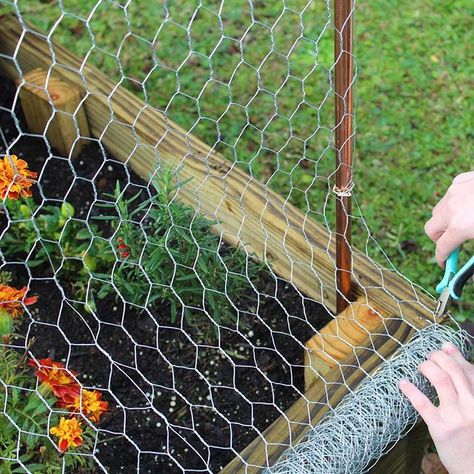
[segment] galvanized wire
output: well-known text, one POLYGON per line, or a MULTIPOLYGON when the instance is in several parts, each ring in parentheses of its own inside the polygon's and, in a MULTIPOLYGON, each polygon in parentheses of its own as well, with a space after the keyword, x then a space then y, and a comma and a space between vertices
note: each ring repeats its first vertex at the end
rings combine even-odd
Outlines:
POLYGON ((289 450, 275 466, 265 471, 266 474, 360 474, 368 471, 376 459, 377 460, 415 425, 420 417, 406 397, 402 396, 398 384, 401 379, 408 379, 413 383, 434 402, 436 398, 436 393, 428 381, 418 370, 419 364, 428 358, 431 352, 441 349, 443 343, 450 342, 458 346, 467 358, 470 353, 470 345, 468 335, 448 327, 434 324, 418 332, 409 343, 401 347, 393 357, 376 370, 374 374, 367 377, 354 392, 346 395, 336 408, 330 411, 318 425, 309 431, 303 440, 289 450))
MULTIPOLYGON (((56 59, 54 43, 64 41, 81 58, 81 67, 73 71, 84 81, 85 101, 96 93, 82 71, 90 63, 103 69, 116 87, 126 86, 144 98, 135 120, 147 109, 162 111, 167 127, 163 135, 174 133, 170 120, 178 120, 187 138, 205 132, 206 144, 249 173, 249 182, 258 178, 268 191, 276 178, 284 176, 285 188, 275 185, 288 203, 300 195, 299 204, 305 220, 315 219, 333 236, 334 198, 352 194, 357 204, 357 182, 346 189, 334 189, 334 136, 333 103, 334 99, 333 14, 330 0, 287 1, 275 2, 270 14, 262 15, 262 2, 251 0, 239 3, 239 15, 226 16, 232 1, 151 2, 99 0, 95 2, 44 1, 0 1, 0 5, 19 19, 25 36, 30 34, 29 22, 36 23, 52 54, 48 75, 63 67, 56 59), (214 40, 208 50, 202 47, 194 27, 202 17, 209 18, 209 29, 199 33, 214 40), (282 46, 281 25, 294 21, 289 40, 282 46), (162 53, 167 35, 178 38, 166 57, 162 53), (304 73, 296 71, 295 55, 303 50, 304 73), (41 17, 46 6, 58 14, 49 23, 41 17), (184 78, 186 68, 200 71, 190 83, 184 78), (264 44, 262 57, 253 57, 255 43, 264 44), (236 78, 247 70, 244 91, 236 78), (118 37, 112 47, 106 40, 108 35, 118 37), (226 106, 217 108, 217 95, 226 106), (273 131, 275 124, 284 122, 285 126, 273 131), (286 94, 292 99, 288 103, 280 99, 286 94), (82 30, 81 41, 74 40, 82 30), (183 55, 178 46, 185 46, 183 55), (151 83, 158 76, 161 82, 151 83)), ((208 409, 224 420, 230 441, 227 448, 233 456, 238 454, 232 444, 234 435, 245 423, 228 419, 220 411, 213 396, 220 387, 243 396, 252 412, 263 405, 246 398, 233 379, 223 384, 199 364, 198 356, 187 368, 180 365, 158 347, 136 342, 123 314, 116 314, 117 321, 105 321, 95 312, 85 315, 77 309, 87 302, 67 296, 59 281, 59 270, 48 277, 41 275, 35 279, 53 282, 63 296, 62 309, 67 306, 91 335, 95 351, 110 365, 110 378, 118 372, 136 391, 140 399, 132 406, 123 403, 109 380, 106 386, 90 387, 107 391, 116 411, 125 420, 119 430, 113 432, 91 425, 96 437, 92 456, 100 470, 107 472, 98 455, 108 448, 102 437, 120 437, 136 455, 136 465, 121 467, 128 472, 143 472, 141 458, 149 454, 168 461, 167 468, 181 472, 191 472, 177 460, 177 449, 192 453, 202 461, 200 472, 212 472, 209 461, 211 451, 219 449, 205 441, 193 419, 187 425, 170 418, 178 399, 188 411, 208 409), (165 427, 167 439, 160 451, 144 449, 131 435, 126 420, 140 413, 157 418, 156 429, 165 427), (163 381, 149 381, 140 369, 140 354, 151 350, 167 363, 172 373, 173 397, 167 410, 156 404, 165 391, 163 381), (133 361, 115 360, 98 338, 105 327, 114 327, 133 347, 133 361), (205 398, 193 403, 177 386, 175 372, 189 370, 207 385, 205 398), (181 434, 191 430, 195 436, 192 442, 181 434), (194 445, 198 443, 206 449, 198 452, 194 445), (179 439, 180 449, 169 441, 179 439)), ((464 345, 464 336, 438 325, 419 332, 414 340, 395 357, 328 413, 324 420, 270 472, 360 473, 416 422, 416 416, 395 385, 402 375, 417 381, 425 391, 429 388, 416 371, 416 365, 445 339, 464 345)), ((66 199, 54 199, 42 192, 42 170, 67 162, 76 183, 88 181, 95 193, 86 215, 78 216, 91 231, 89 211, 99 202, 97 182, 79 177, 73 161, 56 155, 45 133, 40 136, 49 150, 37 183, 41 204, 59 204, 66 199)), ((27 344, 36 327, 48 327, 67 349, 66 365, 72 368, 71 352, 78 347, 61 326, 61 310, 53 323, 42 324, 41 316, 28 310, 26 340, 13 348, 43 357, 27 344)), ((186 342, 183 351, 213 351, 235 371, 254 370, 266 376, 257 364, 240 363, 238 358, 217 345, 191 339, 182 326, 175 329, 186 342)), ((13 118, 14 130, 2 131, 2 154, 9 154, 22 139, 33 134, 24 128, 18 115, 19 92, 10 109, 1 108, 13 118)), ((111 111, 115 98, 113 89, 104 99, 110 122, 91 139, 100 145, 103 157, 98 170, 117 164, 116 158, 109 156, 101 138, 111 129, 123 126, 111 111)), ((366 240, 364 254, 376 252, 387 267, 391 261, 376 242, 360 209, 355 209, 353 218, 366 240)), ((251 329, 237 331, 245 348, 253 355, 266 348, 275 352, 274 341, 255 341, 251 329)), ((264 326, 259 300, 269 296, 282 306, 276 289, 272 296, 258 291, 250 280, 256 302, 243 311, 264 326)), ((284 309, 288 329, 280 332, 303 353, 303 342, 291 332, 292 307, 284 309)), ((20 86, 24 85, 24 73, 16 51, 5 60, 18 72, 20 86)), ((16 265, 25 269, 30 281, 35 280, 25 261, 8 260, 1 254, 1 268, 16 265)), ((293 380, 287 384, 268 382, 276 394, 283 384, 303 396, 303 388, 293 380)), ((311 261, 311 275, 323 294, 329 291, 311 261)), ((160 330, 167 328, 144 308, 158 340, 160 330)), ((268 408, 279 414, 285 413, 274 393, 268 408)), ((143 144, 138 136, 125 161, 129 162, 143 144)), ((251 263, 253 255, 236 234, 235 239, 251 263)), ((158 168, 161 164, 158 143, 152 148, 158 168)), ((279 278, 279 289, 293 286, 291 275, 286 282, 279 278)), ((135 184, 127 170, 122 187, 135 184)), ((255 436, 263 437, 263 430, 250 423, 255 436)), ((370 289, 355 277, 366 297, 370 289)), ((241 195, 229 197, 245 208, 241 195)), ((1 236, 14 224, 6 213, 7 224, 1 236)), ((76 140, 88 139, 77 128, 76 140)), ((199 197, 196 192, 195 210, 200 211, 199 197)), ((225 288, 220 294, 227 297, 228 271, 225 288)), ((307 303, 315 303, 314 299, 300 296, 307 303)), ((291 365, 282 354, 277 354, 285 364, 291 365)), ((266 270, 277 279, 269 263, 266 270)), ((192 229, 182 229, 192 239, 192 229)), ((219 233, 219 218, 215 215, 216 229, 219 233)), ((305 311, 305 321, 310 326, 309 315, 305 311)), ((326 300, 319 302, 329 311, 326 300)), ((170 253, 175 268, 179 265, 170 253)), ((217 332, 222 327, 214 321, 217 332)), ((145 273, 143 262, 137 263, 145 273)), ((20 446, 15 454, 20 459, 20 446)), ((4 388, 12 388, 2 380, 4 388)))

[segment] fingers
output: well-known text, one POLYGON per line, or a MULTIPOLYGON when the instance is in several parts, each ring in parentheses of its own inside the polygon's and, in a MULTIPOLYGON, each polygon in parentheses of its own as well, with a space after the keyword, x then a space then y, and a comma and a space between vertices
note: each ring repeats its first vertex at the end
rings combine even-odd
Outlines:
POLYGON ((448 343, 444 343, 442 347, 442 351, 448 354, 455 360, 459 363, 461 367, 466 368, 470 368, 471 364, 466 360, 458 348, 454 344, 450 343, 446 342, 448 343))
POLYGON ((457 360, 444 351, 437 351, 430 354, 430 361, 433 362, 448 375, 459 397, 471 390, 469 378, 468 378, 462 367, 457 360))
POLYGON ((432 211, 432 216, 437 216, 437 215, 445 213, 447 211, 445 211, 448 199, 445 195, 433 208, 432 211))
POLYGON ((468 172, 462 173, 456 176, 453 180, 453 184, 457 184, 469 181, 473 179, 474 179, 474 171, 472 171, 468 172))
POLYGON ((458 348, 453 344, 449 343, 445 343, 442 348, 443 352, 445 352, 451 356, 460 366, 466 375, 471 387, 470 393, 474 394, 474 364, 472 364, 467 360, 464 357, 458 348))
POLYGON ((425 376, 436 390, 441 405, 442 404, 450 404, 457 400, 457 393, 450 376, 434 362, 430 360, 428 360, 421 363, 418 370, 425 376))
POLYGON ((426 222, 425 227, 425 232, 432 241, 436 242, 439 238, 445 231, 449 224, 449 219, 450 215, 447 209, 447 198, 445 195, 436 205, 432 210, 432 217, 426 222))
POLYGON ((431 218, 425 223, 425 232, 432 241, 436 243, 436 261, 442 267, 444 267, 444 263, 452 251, 466 240, 474 237, 473 220, 466 221, 466 216, 469 216, 469 207, 472 206, 472 183, 474 183, 474 171, 463 173, 457 176, 443 198, 439 202, 433 209, 431 218), (469 233, 471 229, 473 233, 469 233))
POLYGON ((400 381, 399 386, 400 389, 423 419, 427 424, 429 423, 436 414, 436 408, 426 396, 413 384, 407 380, 404 379, 400 381))
POLYGON ((451 227, 448 227, 437 240, 436 245, 435 259, 440 266, 444 267, 445 262, 451 253, 454 249, 462 244, 465 240, 465 236, 455 228, 451 227))
POLYGON ((466 239, 465 235, 456 228, 452 226, 448 226, 446 215, 444 212, 438 212, 425 225, 425 232, 432 241, 436 243, 436 248, 435 257, 438 264, 444 268, 445 262, 453 250, 464 242, 466 239))
POLYGON ((428 220, 425 225, 425 231, 427 236, 435 243, 448 226, 449 222, 449 214, 446 210, 446 199, 443 197, 433 209, 431 219, 428 220))
POLYGON ((448 223, 448 221, 444 213, 435 212, 435 208, 433 211, 433 217, 427 221, 424 228, 425 232, 430 239, 434 242, 436 242, 446 230, 448 223))

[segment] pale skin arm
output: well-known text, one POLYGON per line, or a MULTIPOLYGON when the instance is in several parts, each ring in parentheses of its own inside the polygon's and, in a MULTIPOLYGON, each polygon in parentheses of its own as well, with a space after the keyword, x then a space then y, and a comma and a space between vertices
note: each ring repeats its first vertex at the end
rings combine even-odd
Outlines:
MULTIPOLYGON (((400 388, 426 423, 441 460, 450 474, 469 474, 474 472, 474 366, 467 361, 453 344, 445 344, 441 351, 433 352, 427 361, 420 364, 419 370, 433 385, 438 395, 439 405, 435 406, 420 390, 407 380, 400 381, 400 388)), ((467 240, 474 239, 474 171, 457 175, 445 195, 433 209, 431 218, 425 225, 426 233, 436 245, 436 260, 440 266, 444 267, 444 263, 452 251, 467 240)))
POLYGON ((455 177, 451 185, 445 195, 433 209, 432 214, 432 218, 425 224, 425 231, 430 238, 436 245, 436 260, 440 266, 444 267, 444 263, 453 250, 467 240, 474 239, 474 171, 463 173, 455 177))
POLYGON ((435 388, 439 399, 439 405, 435 406, 420 390, 407 380, 401 380, 400 388, 426 423, 432 438, 436 446, 440 459, 450 474, 472 474, 474 470, 474 366, 466 361, 458 349, 452 344, 446 343, 440 351, 433 352, 427 361, 420 364, 419 369, 435 388))

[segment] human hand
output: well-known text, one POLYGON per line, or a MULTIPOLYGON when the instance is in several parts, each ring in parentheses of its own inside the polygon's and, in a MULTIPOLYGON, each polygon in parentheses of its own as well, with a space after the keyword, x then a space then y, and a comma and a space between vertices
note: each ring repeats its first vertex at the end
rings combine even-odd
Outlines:
POLYGON ((417 387, 407 380, 400 381, 400 388, 426 423, 439 455, 440 459, 450 474, 469 474, 474 472, 474 365, 466 361, 458 349, 453 344, 445 343, 441 351, 432 352, 428 360, 420 364, 419 369, 435 388, 439 399, 439 406, 435 406, 417 387))
POLYGON ((474 239, 474 171, 463 173, 455 177, 451 185, 445 195, 433 209, 432 213, 432 217, 425 225, 425 231, 431 240, 436 243, 436 252, 435 256, 436 260, 440 266, 444 267, 444 263, 452 251, 464 242, 470 239, 474 239))

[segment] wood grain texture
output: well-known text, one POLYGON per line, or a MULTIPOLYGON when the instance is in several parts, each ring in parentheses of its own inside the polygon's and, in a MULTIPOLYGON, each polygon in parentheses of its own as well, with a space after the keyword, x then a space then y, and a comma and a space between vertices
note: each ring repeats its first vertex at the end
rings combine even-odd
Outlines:
MULTIPOLYGON (((225 159, 197 138, 183 130, 158 111, 115 83, 96 69, 58 45, 50 43, 32 31, 22 34, 23 28, 13 16, 4 16, 0 21, 2 32, 0 67, 3 73, 15 80, 22 79, 24 73, 38 67, 50 69, 55 75, 73 83, 86 87, 88 94, 85 107, 92 135, 98 138, 118 158, 124 161, 136 172, 147 179, 159 164, 169 167, 181 165, 179 174, 182 179, 193 178, 180 192, 180 198, 219 223, 217 229, 228 243, 241 246, 270 264, 275 273, 292 282, 305 294, 321 302, 334 313, 336 302, 336 266, 334 238, 329 229, 318 224, 254 178, 243 172, 236 164, 225 159), (13 55, 21 67, 21 74, 10 59, 13 55)), ((393 271, 384 269, 359 252, 354 251, 353 262, 354 296, 363 296, 394 316, 401 315, 414 326, 423 327, 432 318, 433 300, 393 271)))
POLYGON ((30 132, 41 135, 46 134, 50 145, 58 151, 61 156, 75 158, 80 152, 84 142, 80 137, 90 137, 89 129, 86 114, 81 102, 84 95, 83 89, 77 85, 60 79, 54 75, 48 76, 47 70, 43 68, 37 68, 24 75, 25 82, 17 81, 20 85, 20 101, 30 132))
POLYGON ((307 391, 314 382, 326 374, 339 364, 342 360, 352 353, 354 347, 361 347, 368 335, 374 333, 382 323, 382 319, 388 316, 374 304, 368 305, 361 296, 357 301, 353 302, 310 339, 305 344, 305 390, 307 391))

